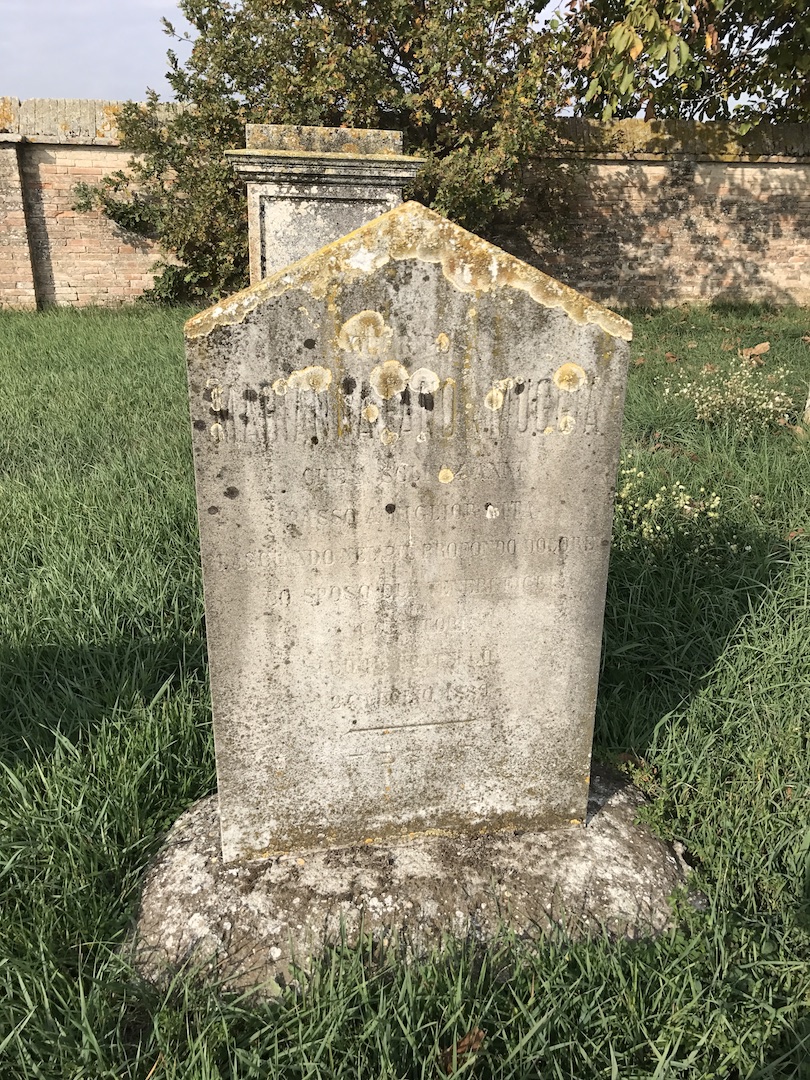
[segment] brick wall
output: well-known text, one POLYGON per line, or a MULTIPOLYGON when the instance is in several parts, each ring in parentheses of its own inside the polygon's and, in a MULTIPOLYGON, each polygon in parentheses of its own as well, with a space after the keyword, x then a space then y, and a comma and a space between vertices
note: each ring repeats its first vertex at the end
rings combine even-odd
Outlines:
POLYGON ((570 124, 568 161, 573 164, 571 209, 562 221, 563 238, 554 245, 537 239, 533 261, 548 272, 605 304, 671 305, 683 302, 759 300, 810 305, 810 128, 806 125, 771 127, 764 124, 740 139, 724 124, 624 121, 608 126, 584 122, 570 124))
MULTIPOLYGON (((740 139, 725 125, 628 121, 610 125, 573 121, 569 124, 565 163, 572 168, 570 210, 556 221, 563 235, 553 243, 539 237, 523 257, 594 298, 615 306, 636 303, 655 305, 722 300, 767 300, 810 305, 810 127, 760 127, 740 139)), ((99 213, 79 214, 72 210, 74 183, 93 180, 125 166, 129 155, 118 146, 114 102, 0 98, 0 308, 116 302, 136 297, 153 281, 149 270, 157 256, 156 248, 111 223, 99 213)))
POLYGON ((0 143, 0 304, 11 302, 18 308, 36 308, 36 298, 27 233, 27 226, 19 166, 18 144, 14 142, 0 143))
POLYGON ((114 303, 136 298, 153 282, 150 269, 159 254, 155 245, 116 226, 99 212, 79 214, 73 210, 73 187, 78 181, 94 182, 106 174, 126 167, 130 154, 119 147, 115 125, 115 103, 106 102, 36 99, 24 102, 0 97, 0 307, 31 308, 55 304, 76 305, 114 303))

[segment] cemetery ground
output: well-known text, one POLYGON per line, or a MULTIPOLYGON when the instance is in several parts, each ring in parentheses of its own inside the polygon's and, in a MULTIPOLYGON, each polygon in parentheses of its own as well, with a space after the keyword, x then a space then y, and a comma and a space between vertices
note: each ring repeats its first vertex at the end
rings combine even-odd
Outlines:
POLYGON ((743 307, 629 313, 635 327, 609 583, 594 753, 626 771, 650 798, 648 818, 660 835, 684 844, 698 896, 678 901, 678 927, 654 941, 501 940, 484 951, 462 943, 414 963, 369 947, 331 952, 312 979, 275 1002, 223 995, 188 976, 160 990, 140 982, 121 951, 132 925, 142 871, 177 814, 215 787, 189 428, 182 349, 183 311, 147 309, 0 315, 2 434, 0 526, 0 1077, 25 1078, 401 1078, 460 1076, 529 1078, 810 1077, 810 443, 800 422, 810 379, 810 312, 743 307))

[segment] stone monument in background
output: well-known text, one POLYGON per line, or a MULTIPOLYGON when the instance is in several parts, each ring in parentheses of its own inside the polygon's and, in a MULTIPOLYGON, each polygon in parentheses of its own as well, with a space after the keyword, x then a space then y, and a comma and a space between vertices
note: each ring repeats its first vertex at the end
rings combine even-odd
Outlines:
POLYGON ((250 270, 251 285, 401 203, 403 188, 414 178, 424 161, 403 154, 403 133, 385 130, 250 124, 246 126, 246 149, 225 152, 238 174, 247 181, 250 270))

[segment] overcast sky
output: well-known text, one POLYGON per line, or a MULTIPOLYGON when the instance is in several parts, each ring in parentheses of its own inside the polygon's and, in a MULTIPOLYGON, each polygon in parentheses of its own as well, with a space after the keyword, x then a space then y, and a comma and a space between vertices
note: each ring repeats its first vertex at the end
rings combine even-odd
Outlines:
MULTIPOLYGON (((173 47, 172 40, 162 32, 161 16, 167 17, 178 30, 185 25, 173 0, 0 0, 0 96, 60 98, 92 98, 112 100, 142 100, 148 87, 156 90, 162 98, 172 98, 165 78, 167 49, 173 47)), ((182 46, 174 48, 183 56, 182 46)))

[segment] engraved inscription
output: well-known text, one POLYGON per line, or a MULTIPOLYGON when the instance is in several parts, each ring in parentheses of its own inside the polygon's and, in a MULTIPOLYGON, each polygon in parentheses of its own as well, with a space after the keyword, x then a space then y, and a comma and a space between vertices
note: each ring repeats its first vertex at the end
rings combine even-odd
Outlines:
POLYGON ((419 443, 434 439, 452 440, 471 425, 479 435, 497 441, 509 436, 599 435, 611 413, 612 402, 606 395, 595 392, 592 378, 577 364, 565 364, 547 378, 507 378, 487 387, 466 386, 462 395, 457 377, 427 368, 416 359, 408 364, 386 359, 366 372, 340 379, 330 368, 318 364, 295 370, 271 370, 259 384, 207 387, 202 396, 211 424, 218 424, 225 443, 253 442, 267 447, 275 441, 303 442, 308 438, 377 440, 388 446, 402 438, 419 443), (462 397, 467 404, 459 416, 459 405, 462 397))

